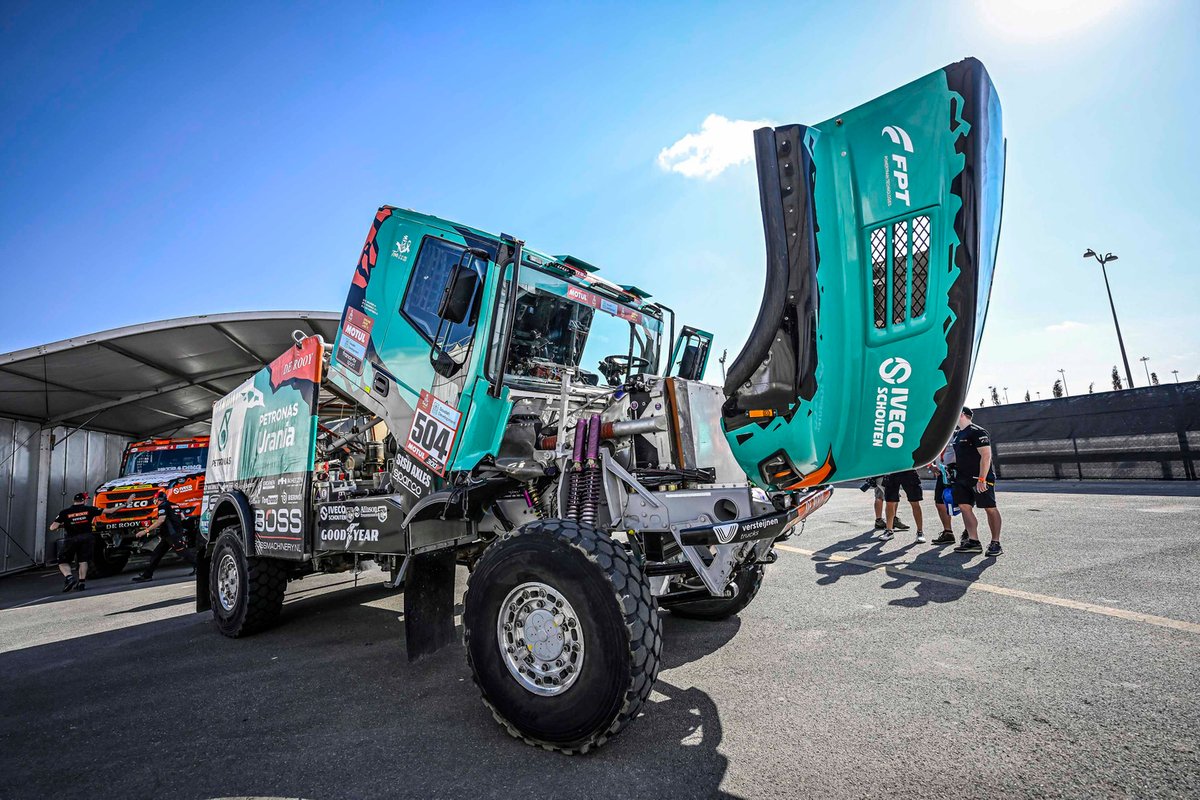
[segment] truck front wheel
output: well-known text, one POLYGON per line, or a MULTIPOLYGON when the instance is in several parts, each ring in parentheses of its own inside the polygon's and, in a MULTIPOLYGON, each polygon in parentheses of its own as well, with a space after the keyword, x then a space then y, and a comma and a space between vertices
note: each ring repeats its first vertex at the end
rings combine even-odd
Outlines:
MULTIPOLYGON (((762 564, 755 563, 738 567, 733 573, 734 595, 730 598, 718 598, 672 603, 664 598, 663 605, 675 616, 701 620, 724 620, 738 613, 747 607, 757 594, 762 584, 764 569, 762 564)), ((704 588, 697 580, 696 586, 687 588, 704 588)))
POLYGON ((277 621, 281 608, 287 581, 284 567, 273 559, 246 556, 240 525, 224 528, 218 538, 211 558, 209 576, 209 593, 214 618, 221 633, 226 636, 234 638, 254 633, 269 627, 277 621))
POLYGON ((512 735, 534 745, 570 753, 583 753, 603 744, 635 718, 649 694, 658 673, 661 648, 660 619, 644 576, 627 551, 602 531, 566 519, 535 522, 502 537, 485 551, 469 578, 463 619, 468 660, 474 679, 494 716, 512 735))
POLYGON ((119 574, 124 570, 130 557, 128 550, 110 552, 105 541, 100 535, 96 535, 93 550, 93 561, 89 565, 89 575, 96 577, 107 577, 119 574))

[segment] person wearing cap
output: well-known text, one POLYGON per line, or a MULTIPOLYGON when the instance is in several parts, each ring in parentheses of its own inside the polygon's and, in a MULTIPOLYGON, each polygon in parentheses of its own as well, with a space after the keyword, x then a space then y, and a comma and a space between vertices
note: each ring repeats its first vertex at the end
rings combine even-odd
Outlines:
POLYGON ((187 562, 192 565, 194 573, 196 562, 196 557, 192 549, 187 546, 187 537, 178 513, 170 502, 165 491, 160 491, 155 498, 157 514, 155 521, 138 533, 137 538, 149 537, 157 529, 162 528, 159 541, 152 554, 151 561, 139 575, 133 578, 133 582, 138 583, 147 582, 153 579, 153 572, 168 549, 173 549, 187 562))
POLYGON ((986 552, 987 557, 998 557, 1003 551, 1000 543, 1001 517, 996 504, 995 483, 990 436, 986 430, 973 423, 973 411, 968 407, 964 407, 960 416, 959 429, 953 440, 957 471, 952 491, 954 503, 959 507, 966 528, 963 541, 954 551, 968 553, 982 553, 983 549, 979 537, 979 524, 974 512, 975 507, 983 509, 987 517, 991 540, 986 552))
POLYGON ((65 529, 65 536, 58 560, 59 571, 64 577, 64 592, 73 590, 84 591, 88 568, 88 563, 92 560, 94 544, 94 520, 102 513, 100 509, 87 503, 88 493, 82 492, 76 494, 72 505, 60 511, 49 527, 51 531, 65 529), (72 573, 71 564, 72 560, 78 560, 78 578, 72 573))

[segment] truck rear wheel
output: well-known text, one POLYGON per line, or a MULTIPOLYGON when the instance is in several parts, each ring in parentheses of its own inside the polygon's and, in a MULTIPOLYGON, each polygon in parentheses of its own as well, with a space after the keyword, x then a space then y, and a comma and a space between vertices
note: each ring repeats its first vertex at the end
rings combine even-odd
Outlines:
POLYGON ((584 753, 603 744, 635 718, 649 694, 658 673, 661 648, 661 622, 644 576, 627 551, 602 531, 568 520, 536 521, 502 537, 485 551, 469 578, 463 618, 467 655, 474 679, 493 715, 510 734, 534 745, 569 753, 584 753))
POLYGON ((706 620, 723 620, 735 615, 748 606, 757 594, 762 584, 764 569, 762 564, 755 563, 738 567, 733 573, 733 582, 737 588, 734 597, 697 600, 673 604, 664 601, 664 606, 674 615, 687 618, 706 620))
POLYGON ((281 564, 269 558, 246 557, 240 525, 224 528, 219 536, 213 552, 209 574, 209 594, 214 618, 221 633, 226 636, 235 638, 257 632, 273 625, 278 619, 287 582, 285 570, 281 564))

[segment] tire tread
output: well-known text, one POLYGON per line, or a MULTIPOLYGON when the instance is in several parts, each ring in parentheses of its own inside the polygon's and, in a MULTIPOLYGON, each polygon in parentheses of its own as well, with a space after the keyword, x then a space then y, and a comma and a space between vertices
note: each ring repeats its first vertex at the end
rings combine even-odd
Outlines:
MULTIPOLYGON (((470 648, 471 630, 464 615, 464 641, 473 679, 495 720, 512 736, 530 745, 570 755, 583 755, 603 745, 636 718, 649 696, 659 672, 662 643, 661 622, 656 605, 641 570, 629 552, 606 533, 588 525, 569 520, 542 520, 504 534, 492 546, 526 536, 555 535, 580 552, 608 577, 617 605, 621 609, 629 642, 630 683, 625 692, 620 711, 608 727, 569 745, 541 740, 521 732, 496 709, 478 679, 470 648)), ((486 550, 481 560, 489 557, 486 550)), ((467 592, 472 591, 468 580, 467 592)))

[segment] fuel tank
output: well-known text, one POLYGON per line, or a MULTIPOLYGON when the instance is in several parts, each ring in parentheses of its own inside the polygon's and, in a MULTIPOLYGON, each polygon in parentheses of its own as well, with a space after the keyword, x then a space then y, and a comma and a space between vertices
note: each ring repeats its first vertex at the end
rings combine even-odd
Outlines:
POLYGON ((968 57, 820 124, 764 128, 754 133, 767 256, 766 286, 758 317, 748 341, 726 375, 721 423, 736 459, 748 476, 766 489, 796 488, 889 473, 930 464, 951 436, 966 394, 985 321, 1000 229, 1005 159, 1000 103, 988 73, 980 61, 968 57))

